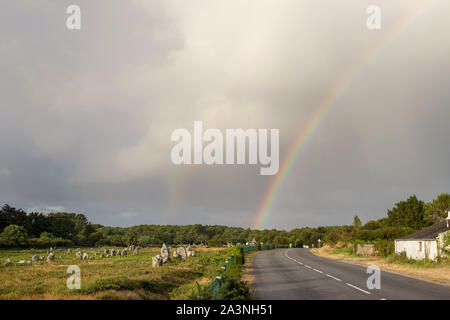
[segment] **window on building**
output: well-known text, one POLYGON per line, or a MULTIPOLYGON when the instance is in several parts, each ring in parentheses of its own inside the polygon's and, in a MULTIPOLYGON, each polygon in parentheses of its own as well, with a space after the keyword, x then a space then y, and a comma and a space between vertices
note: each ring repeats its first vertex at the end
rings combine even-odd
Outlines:
POLYGON ((421 252, 422 250, 422 242, 419 242, 419 250, 417 251, 421 252))

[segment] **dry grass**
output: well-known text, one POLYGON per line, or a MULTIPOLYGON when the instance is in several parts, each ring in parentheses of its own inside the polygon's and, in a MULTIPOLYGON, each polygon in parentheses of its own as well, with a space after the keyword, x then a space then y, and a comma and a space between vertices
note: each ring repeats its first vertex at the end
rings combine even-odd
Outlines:
POLYGON ((152 268, 152 257, 160 252, 160 248, 141 249, 139 256, 131 254, 125 257, 119 256, 102 258, 94 252, 103 253, 104 248, 95 250, 82 248, 81 252, 86 252, 91 256, 95 257, 95 260, 81 260, 76 258, 74 249, 70 255, 66 250, 54 251, 55 260, 50 262, 44 261, 34 262, 30 265, 19 265, 15 262, 22 260, 31 260, 32 255, 47 256, 46 250, 37 250, 32 252, 28 250, 19 251, 5 250, 0 250, 0 299, 169 299, 171 291, 178 287, 199 281, 205 283, 212 272, 209 266, 202 262, 205 256, 214 256, 221 253, 224 249, 194 248, 196 256, 185 260, 172 261, 161 268, 152 268), (81 270, 81 290, 69 290, 65 284, 69 275, 66 268, 71 265, 78 265, 81 270), (6 266, 2 264, 8 256, 14 263, 6 266))
POLYGON ((255 280, 254 270, 253 265, 253 259, 257 254, 261 252, 262 251, 255 251, 248 253, 245 258, 245 263, 242 272, 240 280, 246 282, 250 290, 250 293, 253 298, 254 294, 253 284, 255 280))
POLYGON ((310 253, 333 260, 337 260, 358 265, 365 266, 376 265, 382 270, 422 280, 431 282, 450 287, 450 264, 439 264, 422 267, 415 265, 392 263, 386 258, 374 256, 353 256, 326 246, 319 249, 312 249, 310 253))

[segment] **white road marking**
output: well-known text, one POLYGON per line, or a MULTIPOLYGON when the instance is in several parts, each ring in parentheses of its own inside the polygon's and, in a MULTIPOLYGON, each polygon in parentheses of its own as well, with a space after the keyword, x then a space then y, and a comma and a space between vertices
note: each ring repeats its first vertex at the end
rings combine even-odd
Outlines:
MULTIPOLYGON (((313 268, 308 265, 302 263, 293 258, 289 257, 287 253, 288 251, 287 249, 285 252, 285 256, 289 259, 296 262, 301 265, 302 265, 307 268, 311 269, 319 273, 323 274, 323 272, 314 268, 313 268)), ((372 293, 360 288, 349 283, 347 283, 345 284, 357 290, 369 295, 372 293)), ((325 274, 326 276, 331 278, 337 281, 342 281, 342 280, 331 275, 327 274, 325 274)), ((382 298, 379 300, 385 300, 387 299, 382 298)))
POLYGON ((326 275, 326 276, 331 278, 337 281, 342 281, 342 280, 331 275, 327 274, 326 275))
POLYGON ((360 288, 349 283, 346 283, 347 285, 353 288, 362 292, 370 295, 371 293, 360 288))
POLYGON ((313 270, 319 273, 323 274, 323 272, 314 268, 313 269, 313 270))

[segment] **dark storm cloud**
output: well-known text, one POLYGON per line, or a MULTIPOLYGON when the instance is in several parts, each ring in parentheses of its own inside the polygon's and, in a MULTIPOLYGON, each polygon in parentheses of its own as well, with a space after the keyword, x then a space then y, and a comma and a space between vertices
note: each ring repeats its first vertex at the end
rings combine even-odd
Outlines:
MULTIPOLYGON (((280 128, 280 157, 282 161, 295 137, 327 93, 373 43, 385 37, 410 8, 419 7, 427 1, 380 1, 383 17, 382 30, 373 32, 365 28, 367 1, 324 2, 319 5, 314 1, 285 1, 282 5, 271 1, 193 1, 183 4, 177 1, 77 1, 82 11, 82 31, 70 31, 65 28, 66 8, 73 1, 2 1, 0 13, 0 201, 24 208, 44 211, 61 210, 85 212, 93 222, 121 226, 145 223, 198 223, 249 226, 273 177, 260 176, 257 166, 175 167, 170 161, 170 133, 180 126, 193 131, 193 120, 202 120, 205 128, 280 128)), ((274 203, 265 227, 291 228, 299 226, 350 223, 354 213, 366 220, 383 216, 394 203, 414 193, 428 201, 439 193, 449 191, 450 181, 448 137, 450 63, 449 4, 441 2, 409 25, 364 66, 336 103, 293 166, 274 203)))

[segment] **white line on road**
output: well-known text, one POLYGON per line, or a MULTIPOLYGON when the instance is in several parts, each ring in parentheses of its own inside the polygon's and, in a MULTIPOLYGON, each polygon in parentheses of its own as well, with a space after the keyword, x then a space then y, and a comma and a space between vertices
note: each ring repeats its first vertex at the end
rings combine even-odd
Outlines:
MULTIPOLYGON (((289 250, 285 251, 285 255, 287 258, 300 264, 307 268, 311 269, 319 273, 323 274, 323 272, 314 268, 313 268, 308 265, 302 263, 293 258, 289 257, 287 253, 288 251, 289 250)), ((360 288, 349 283, 347 283, 345 284, 357 290, 369 295, 372 293, 360 288)), ((325 274, 326 276, 331 278, 337 281, 342 281, 342 280, 331 275, 327 274, 325 274)))
POLYGON ((346 283, 347 285, 353 288, 362 292, 370 295, 371 293, 360 288, 353 285, 349 283, 346 283))
POLYGON ((326 276, 338 281, 342 281, 342 280, 331 275, 327 274, 326 275, 326 276))
POLYGON ((313 270, 319 273, 323 274, 323 272, 314 268, 311 270, 313 270))

